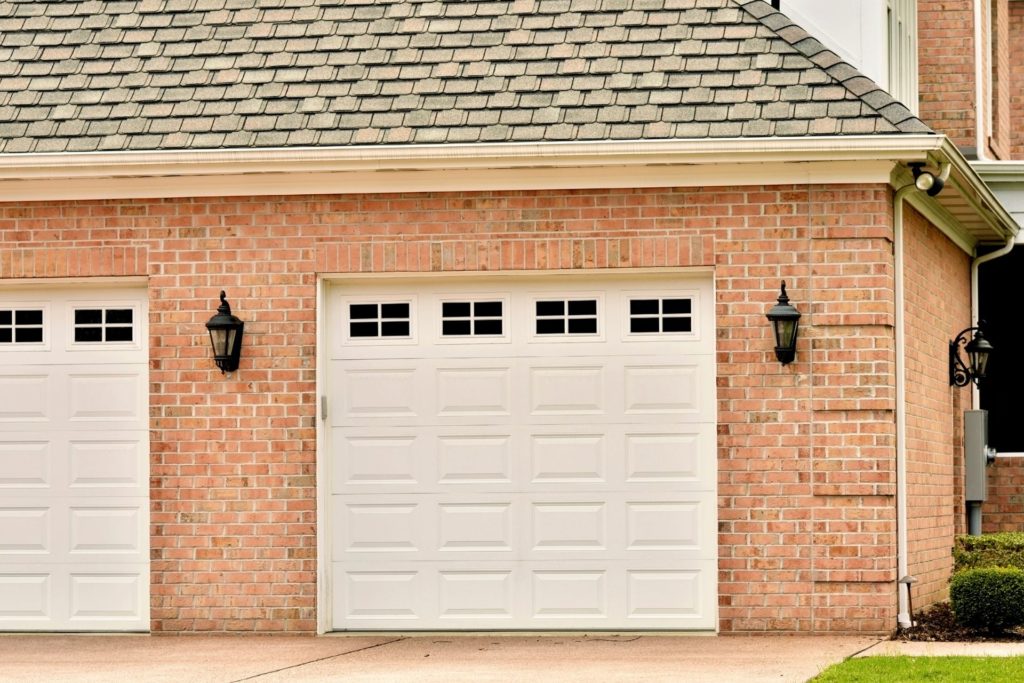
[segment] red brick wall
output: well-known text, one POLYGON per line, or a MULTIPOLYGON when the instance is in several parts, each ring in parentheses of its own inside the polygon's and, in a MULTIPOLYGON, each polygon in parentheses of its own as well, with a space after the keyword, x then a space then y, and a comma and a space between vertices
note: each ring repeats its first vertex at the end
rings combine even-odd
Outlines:
POLYGON ((946 597, 947 581, 952 567, 951 552, 953 535, 962 531, 964 522, 962 423, 963 410, 970 408, 970 390, 948 386, 947 341, 970 324, 970 261, 967 255, 916 212, 908 208, 904 222, 907 361, 907 454, 909 573, 919 579, 913 588, 914 606, 919 608, 946 597))
POLYGON ((1009 105, 1010 157, 1019 160, 1024 159, 1024 2, 1009 2, 1008 27, 1008 57, 1009 105))
POLYGON ((995 463, 988 468, 988 498, 982 505, 982 533, 1024 530, 1024 457, 997 457, 995 463))
POLYGON ((918 0, 918 39, 920 106, 920 118, 938 132, 946 134, 957 146, 976 147, 974 15, 973 8, 974 0, 918 0))
POLYGON ((895 624, 891 194, 888 187, 846 188, 776 186, 698 190, 615 190, 60 202, 0 205, 0 278, 143 274, 150 276, 152 488, 152 627, 154 631, 313 631, 315 627, 315 273, 674 266, 715 267, 719 395, 720 621, 723 631, 887 631, 895 624), (239 373, 225 380, 212 365, 204 327, 222 287, 246 325, 246 344, 239 373), (776 298, 781 278, 804 316, 797 360, 785 368, 775 360, 765 313, 776 298))

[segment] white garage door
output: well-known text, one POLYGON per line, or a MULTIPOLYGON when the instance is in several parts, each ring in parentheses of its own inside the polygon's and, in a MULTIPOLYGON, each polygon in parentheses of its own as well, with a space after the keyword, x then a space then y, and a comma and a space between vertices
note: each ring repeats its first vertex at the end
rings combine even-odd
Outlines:
POLYGON ((146 291, 142 289, 22 289, 0 286, 0 630, 148 630, 148 453, 146 291))
POLYGON ((332 623, 334 629, 715 629, 717 600, 714 329, 711 281, 674 276, 585 279, 575 277, 348 281, 328 288, 330 497, 332 623))

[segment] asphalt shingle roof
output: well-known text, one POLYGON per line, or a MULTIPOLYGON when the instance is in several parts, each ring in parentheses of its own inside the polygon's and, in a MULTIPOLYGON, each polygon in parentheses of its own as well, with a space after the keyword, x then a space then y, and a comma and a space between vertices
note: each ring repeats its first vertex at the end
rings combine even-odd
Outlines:
POLYGON ((909 110, 765 2, 756 0, 0 0, 0 153, 399 144, 707 138, 932 132, 909 110))

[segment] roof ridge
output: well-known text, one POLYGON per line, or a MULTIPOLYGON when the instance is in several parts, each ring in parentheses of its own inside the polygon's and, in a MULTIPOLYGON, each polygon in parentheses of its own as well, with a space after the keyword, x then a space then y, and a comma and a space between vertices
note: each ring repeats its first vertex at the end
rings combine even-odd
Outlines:
POLYGON ((901 132, 908 133, 937 133, 910 111, 907 107, 874 81, 830 49, 784 14, 762 0, 730 0, 735 4, 820 69, 841 86, 901 132))

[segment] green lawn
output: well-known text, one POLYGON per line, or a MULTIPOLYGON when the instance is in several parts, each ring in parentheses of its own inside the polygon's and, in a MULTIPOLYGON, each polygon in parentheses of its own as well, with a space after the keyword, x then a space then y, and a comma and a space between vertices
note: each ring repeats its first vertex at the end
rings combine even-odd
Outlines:
POLYGON ((997 683, 1005 681, 1024 681, 1024 657, 895 657, 873 656, 849 660, 826 669, 822 674, 813 679, 813 683, 886 683, 890 682, 969 683, 997 683))

